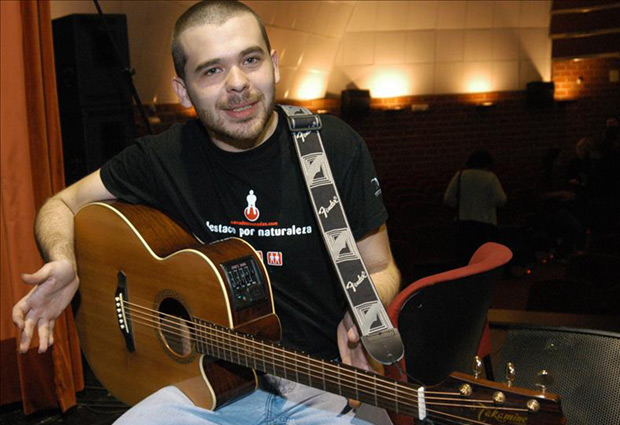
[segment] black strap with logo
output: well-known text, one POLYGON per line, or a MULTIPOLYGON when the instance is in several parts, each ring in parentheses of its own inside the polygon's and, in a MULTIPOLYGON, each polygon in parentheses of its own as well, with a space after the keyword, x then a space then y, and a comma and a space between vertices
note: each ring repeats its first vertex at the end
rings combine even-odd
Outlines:
POLYGON ((398 330, 393 328, 386 312, 378 296, 370 275, 360 255, 341 202, 323 146, 320 134, 322 124, 319 116, 302 107, 280 105, 286 114, 296 150, 317 221, 328 252, 331 257, 351 310, 353 318, 360 332, 361 340, 366 350, 374 359, 383 364, 391 364, 401 359, 404 350, 398 330))

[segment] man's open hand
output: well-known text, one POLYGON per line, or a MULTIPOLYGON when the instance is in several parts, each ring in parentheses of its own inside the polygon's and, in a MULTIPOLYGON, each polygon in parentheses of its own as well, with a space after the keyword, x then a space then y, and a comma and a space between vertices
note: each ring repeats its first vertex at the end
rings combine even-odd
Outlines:
POLYGON ((45 352, 54 343, 53 330, 55 321, 70 303, 79 286, 79 280, 72 264, 66 260, 48 262, 43 267, 33 274, 22 274, 22 279, 26 284, 35 285, 33 289, 14 306, 12 314, 13 321, 22 334, 19 345, 19 351, 25 354, 31 343, 35 326, 37 327, 39 335, 39 353, 45 352))

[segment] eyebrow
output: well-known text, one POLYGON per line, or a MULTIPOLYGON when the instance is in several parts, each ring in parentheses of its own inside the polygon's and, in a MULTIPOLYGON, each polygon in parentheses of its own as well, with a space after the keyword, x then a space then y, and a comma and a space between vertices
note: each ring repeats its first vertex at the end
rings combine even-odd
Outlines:
MULTIPOLYGON (((203 62, 197 65, 194 71, 196 73, 200 73, 202 70, 207 69, 222 62, 222 58, 213 58, 215 59, 210 59, 203 62)), ((239 57, 242 57, 252 53, 260 53, 265 54, 265 50, 259 45, 254 45, 256 46, 251 46, 245 49, 240 52, 239 57)))

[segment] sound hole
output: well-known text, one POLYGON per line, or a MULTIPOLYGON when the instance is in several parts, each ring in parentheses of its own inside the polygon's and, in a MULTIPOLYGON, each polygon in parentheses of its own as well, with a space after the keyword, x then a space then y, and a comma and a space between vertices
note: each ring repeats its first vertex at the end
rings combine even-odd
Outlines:
POLYGON ((159 309, 159 316, 160 334, 168 349, 177 355, 184 357, 189 355, 192 351, 191 337, 192 333, 192 325, 190 316, 184 306, 178 300, 171 298, 166 298, 161 303, 159 309))

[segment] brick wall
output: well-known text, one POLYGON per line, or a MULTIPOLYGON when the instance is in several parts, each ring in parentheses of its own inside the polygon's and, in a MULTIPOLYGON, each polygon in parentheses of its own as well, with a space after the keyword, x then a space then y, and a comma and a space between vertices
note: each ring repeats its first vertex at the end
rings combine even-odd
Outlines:
MULTIPOLYGON (((439 205, 444 190, 453 173, 463 165, 469 153, 475 149, 487 149, 493 154, 496 164, 495 169, 502 182, 510 200, 504 213, 504 220, 517 224, 536 204, 541 187, 543 159, 550 149, 560 149, 552 184, 558 189, 562 183, 565 165, 572 158, 574 144, 583 136, 600 137, 606 116, 620 114, 620 85, 609 81, 610 71, 620 69, 620 58, 559 62, 553 66, 553 80, 557 84, 555 106, 536 108, 528 107, 526 92, 505 92, 480 95, 419 96, 394 102, 400 110, 379 110, 374 108, 367 117, 346 119, 366 140, 375 160, 377 171, 387 188, 387 196, 392 182, 400 185, 405 184, 426 191, 428 200, 439 205), (410 103, 428 105, 428 110, 411 112, 410 103), (494 104, 488 107, 478 106, 486 100, 494 104), (584 77, 581 84, 576 83, 579 76, 584 77)), ((373 107, 381 107, 381 102, 375 101, 373 107)))

